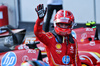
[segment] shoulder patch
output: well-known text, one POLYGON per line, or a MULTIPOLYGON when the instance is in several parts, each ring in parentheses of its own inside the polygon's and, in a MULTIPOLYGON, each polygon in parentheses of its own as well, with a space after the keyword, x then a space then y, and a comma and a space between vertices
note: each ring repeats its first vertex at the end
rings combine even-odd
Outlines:
POLYGON ((47 31, 46 35, 50 40, 53 36, 52 33, 48 32, 47 31))

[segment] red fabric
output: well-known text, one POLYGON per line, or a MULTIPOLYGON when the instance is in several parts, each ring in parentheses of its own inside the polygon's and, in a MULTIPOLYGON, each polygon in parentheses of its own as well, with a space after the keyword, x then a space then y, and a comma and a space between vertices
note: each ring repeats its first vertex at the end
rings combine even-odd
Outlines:
POLYGON ((37 19, 36 23, 34 27, 34 33, 38 39, 46 45, 47 54, 49 61, 50 66, 57 66, 64 65, 73 64, 73 66, 81 66, 81 63, 78 56, 77 50, 77 46, 75 44, 71 44, 69 41, 67 46, 67 42, 65 42, 61 44, 56 42, 56 40, 53 34, 50 32, 45 33, 42 29, 43 23, 42 25, 43 19, 37 19), (66 63, 67 63, 69 64, 65 64, 65 62, 63 61, 68 60, 64 57, 70 57, 70 62, 65 61, 67 62, 66 63), (75 60, 76 58, 76 62, 75 60))
POLYGON ((91 64, 92 63, 86 60, 81 60, 82 65, 83 64, 87 64, 89 66, 93 66, 95 65, 91 64))
POLYGON ((100 61, 97 61, 97 65, 95 66, 100 66, 100 61))

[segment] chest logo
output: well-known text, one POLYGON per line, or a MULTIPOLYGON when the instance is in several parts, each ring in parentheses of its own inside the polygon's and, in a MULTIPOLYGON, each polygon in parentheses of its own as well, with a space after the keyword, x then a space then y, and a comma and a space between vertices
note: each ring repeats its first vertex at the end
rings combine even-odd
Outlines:
POLYGON ((73 53, 74 53, 74 47, 72 45, 70 48, 70 52, 73 53))
POLYGON ((75 49, 72 47, 74 46, 69 47, 71 48, 71 50, 75 49))
POLYGON ((70 62, 70 58, 67 54, 67 56, 63 56, 62 61, 64 64, 69 64, 70 62))
POLYGON ((63 48, 62 47, 62 45, 60 44, 56 44, 56 48, 59 49, 63 48))

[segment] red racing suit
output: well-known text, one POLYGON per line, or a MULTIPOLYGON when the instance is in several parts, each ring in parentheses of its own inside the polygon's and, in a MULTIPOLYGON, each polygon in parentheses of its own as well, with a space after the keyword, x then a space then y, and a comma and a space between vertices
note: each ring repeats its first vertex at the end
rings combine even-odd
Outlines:
POLYGON ((43 19, 40 19, 38 18, 34 27, 34 33, 38 39, 46 45, 47 56, 48 56, 50 66, 81 66, 81 63, 78 55, 78 51, 77 44, 74 38, 73 38, 75 42, 73 45, 72 43, 68 41, 69 42, 64 41, 63 43, 58 43, 56 40, 54 35, 50 32, 44 32, 42 29, 43 23, 43 19))

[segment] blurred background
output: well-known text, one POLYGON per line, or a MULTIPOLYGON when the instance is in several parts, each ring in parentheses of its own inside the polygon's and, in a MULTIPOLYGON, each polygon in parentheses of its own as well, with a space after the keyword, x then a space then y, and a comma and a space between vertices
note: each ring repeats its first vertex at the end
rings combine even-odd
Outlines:
MULTIPOLYGON (((44 4, 44 7, 47 7, 47 0, 0 0, 0 6, 5 5, 8 9, 6 10, 7 12, 4 16, 3 12, 5 11, 2 12, 2 8, 0 7, 0 32, 2 36, 1 29, 1 27, 7 25, 10 25, 15 28, 22 28, 26 29, 26 33, 24 32, 18 34, 25 34, 25 37, 33 37, 35 36, 33 31, 34 27, 34 25, 38 17, 37 18, 37 13, 35 11, 35 7, 36 9, 37 5, 42 4, 44 4), (6 25, 1 25, 3 22, 7 22, 9 22, 4 24, 6 25), (5 17, 6 17, 6 21, 5 21, 5 17)), ((63 0, 63 8, 64 10, 68 10, 72 12, 75 18, 75 21, 77 24, 78 25, 73 28, 85 27, 87 25, 85 25, 87 22, 94 21, 96 22, 96 25, 98 29, 98 35, 100 39, 100 28, 99 30, 100 26, 100 0, 63 0)), ((53 24, 53 19, 56 13, 56 11, 54 11, 52 17, 51 21, 50 30, 53 30, 53 27, 51 27, 53 24)), ((5 40, 3 39, 6 39, 1 37, 0 40, 0 47, 1 45, 3 46, 5 40)), ((44 23, 46 23, 46 20, 47 14, 44 19, 44 23)), ((10 40, 10 39, 8 36, 8 40, 10 40)), ((8 43, 10 41, 6 42, 8 45, 8 43)), ((100 60, 100 56, 98 56, 99 58, 100 60)), ((13 43, 9 43, 12 44, 13 44, 13 43)), ((100 47, 98 47, 99 48, 100 50, 100 47)), ((12 39, 11 40, 13 42, 12 39)))
MULTIPOLYGON (((7 6, 8 8, 8 16, 9 24, 14 27, 17 28, 25 28, 28 32, 28 33, 33 31, 34 24, 37 18, 37 13, 36 15, 35 8, 36 8, 38 4, 44 4, 44 7, 47 7, 47 0, 0 0, 0 4, 3 4, 7 6)), ((100 0, 63 0, 63 9, 65 10, 69 10, 74 14, 75 18, 75 22, 78 24, 77 27, 81 27, 84 26, 87 21, 95 21, 97 26, 98 27, 99 27, 100 21, 100 0)), ((51 21, 51 25, 53 23, 53 19, 56 12, 54 11, 51 21)), ((44 21, 44 23, 46 19, 45 17, 44 21)))

